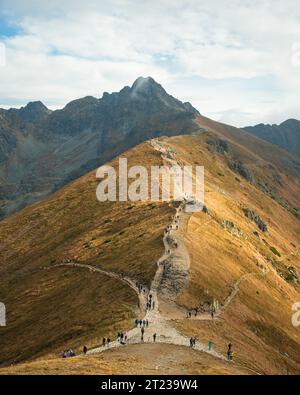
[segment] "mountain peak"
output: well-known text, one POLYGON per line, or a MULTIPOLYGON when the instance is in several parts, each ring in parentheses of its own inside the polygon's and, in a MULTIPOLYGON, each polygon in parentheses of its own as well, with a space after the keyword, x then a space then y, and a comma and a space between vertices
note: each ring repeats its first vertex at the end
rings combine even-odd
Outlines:
POLYGON ((40 101, 30 101, 32 102, 28 102, 28 103, 24 108, 23 106, 24 111, 26 109, 28 111, 49 111, 47 107, 40 101))
POLYGON ((28 103, 25 107, 21 107, 19 111, 19 114, 22 120, 26 122, 33 122, 41 120, 43 118, 51 113, 51 109, 50 111, 41 101, 31 101, 33 102, 28 102, 28 103))
POLYGON ((148 76, 149 77, 138 77, 134 82, 131 88, 129 88, 131 99, 145 100, 155 107, 154 101, 156 101, 156 106, 160 106, 160 110, 164 108, 172 109, 176 111, 191 113, 195 115, 199 115, 199 112, 189 103, 184 103, 167 93, 163 86, 156 82, 152 77, 148 76))
POLYGON ((134 82, 131 88, 132 92, 136 93, 140 92, 142 93, 143 92, 147 93, 148 92, 152 89, 156 89, 165 92, 165 91, 161 85, 156 82, 153 78, 149 76, 150 77, 138 77, 134 82))

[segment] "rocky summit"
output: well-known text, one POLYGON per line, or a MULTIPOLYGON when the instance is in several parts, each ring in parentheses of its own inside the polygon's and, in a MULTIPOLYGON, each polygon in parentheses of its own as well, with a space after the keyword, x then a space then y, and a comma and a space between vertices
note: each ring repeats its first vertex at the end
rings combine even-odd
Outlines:
POLYGON ((171 96, 151 77, 139 77, 131 87, 125 86, 120 92, 103 94, 102 98, 86 97, 72 101, 61 110, 51 111, 40 101, 32 102, 19 109, 0 110, 0 176, 1 180, 0 197, 0 218, 4 218, 11 213, 46 196, 71 180, 75 179, 108 160, 130 148, 150 138, 164 135, 168 136, 191 133, 199 128, 193 120, 200 113, 189 103, 184 103, 171 96))

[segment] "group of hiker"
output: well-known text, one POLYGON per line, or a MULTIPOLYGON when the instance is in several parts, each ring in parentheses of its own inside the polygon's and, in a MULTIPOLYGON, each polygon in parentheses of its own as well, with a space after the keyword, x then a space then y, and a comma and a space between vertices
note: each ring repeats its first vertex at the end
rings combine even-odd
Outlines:
MULTIPOLYGON (((144 342, 144 337, 146 330, 149 326, 149 320, 144 318, 145 319, 135 319, 134 323, 136 328, 140 328, 141 342, 144 342)), ((154 310, 155 306, 155 302, 152 294, 150 292, 147 297, 147 301, 145 306, 146 310, 154 310)), ((128 336, 128 332, 118 332, 117 337, 117 342, 123 345, 127 344, 128 336)), ((174 220, 174 225, 170 225, 165 229, 165 233, 169 235, 171 229, 178 229, 179 219, 179 215, 177 214, 174 220)), ((227 360, 232 362, 233 358, 233 348, 230 342, 227 347, 227 360)), ((75 356, 75 352, 72 348, 62 352, 62 358, 72 357, 75 356)), ((186 318, 192 319, 192 312, 196 318, 200 308, 196 308, 189 311, 188 310, 186 318)), ((146 298, 146 287, 138 282, 135 283, 139 293, 144 293, 146 298)), ((106 347, 109 348, 111 342, 110 338, 103 337, 102 342, 102 347, 106 347)), ((195 349, 196 347, 197 338, 193 335, 189 340, 190 347, 195 349)), ((158 263, 163 266, 163 271, 167 270, 168 264, 166 259, 165 261, 158 263)), ((216 310, 213 305, 211 308, 210 313, 213 320, 216 310)), ((208 342, 208 349, 210 352, 213 348, 213 343, 210 339, 208 342)), ((176 248, 179 246, 176 240, 172 240, 172 246, 176 248)), ((86 345, 83 348, 83 353, 85 356, 88 352, 88 349, 86 345)), ((153 341, 155 344, 157 337, 157 333, 152 334, 153 341)), ((171 254, 171 249, 167 249, 167 254, 171 254)), ((148 337, 148 341, 152 338, 148 337)), ((180 208, 179 212, 182 210, 180 208)))
POLYGON ((72 357, 76 356, 75 351, 73 349, 69 349, 62 352, 62 358, 65 358, 72 357))
MULTIPOLYGON (((141 342, 145 342, 144 341, 145 328, 143 325, 141 328, 141 342)), ((157 335, 155 332, 153 335, 153 340, 154 344, 156 341, 157 335)))
MULTIPOLYGON (((148 320, 135 320, 136 328, 140 324, 141 332, 141 340, 143 343, 144 339, 145 329, 149 325, 148 320)), ((117 334, 117 339, 121 344, 125 345, 128 338, 128 332, 122 333, 123 332, 117 334)), ((230 342, 227 347, 227 361, 233 361, 233 347, 230 342)), ((62 356, 63 358, 72 357, 76 356, 75 352, 72 348, 67 350, 63 351, 62 356)), ((190 337, 190 347, 195 349, 197 339, 194 337, 190 337)), ((110 342, 110 338, 103 338, 102 345, 109 347, 110 342)), ((208 350, 211 351, 213 347, 213 343, 210 339, 208 342, 208 350)), ((88 351, 86 344, 83 348, 83 354, 86 355, 88 351)), ((153 342, 156 342, 157 335, 155 332, 153 335, 153 342)))
MULTIPOLYGON (((233 347, 231 343, 229 343, 227 347, 227 359, 228 361, 232 361, 233 359, 233 347)), ((190 340, 190 346, 191 348, 195 348, 196 344, 196 337, 191 337, 190 340)), ((210 339, 208 342, 208 350, 211 351, 213 347, 213 343, 210 339)))
POLYGON ((138 283, 136 285, 138 289, 139 293, 146 293, 146 290, 144 286, 138 283))
POLYGON ((190 346, 191 348, 195 348, 196 344, 196 337, 191 337, 190 340, 190 346))
POLYGON ((117 337, 117 341, 121 344, 123 345, 126 344, 126 343, 128 339, 128 332, 121 332, 119 333, 118 331, 117 337))
MULTIPOLYGON (((215 308, 212 308, 210 312, 211 318, 214 319, 216 311, 215 308)), ((186 318, 192 318, 192 313, 193 312, 189 311, 188 310, 186 318)), ((194 316, 197 317, 198 313, 198 308, 193 309, 195 310, 194 312, 194 316)))
POLYGON ((149 294, 148 299, 147 297, 146 310, 150 310, 155 308, 155 302, 152 296, 152 294, 149 294))
POLYGON ((174 225, 173 225, 169 225, 165 228, 164 233, 169 235, 171 230, 175 229, 173 227, 174 226, 175 226, 175 228, 177 231, 179 227, 178 228, 178 223, 179 215, 176 215, 174 223, 174 225))
POLYGON ((148 319, 141 320, 137 319, 135 321, 135 326, 138 327, 142 327, 140 328, 144 327, 144 328, 149 326, 149 322, 148 319))
POLYGON ((103 337, 102 342, 102 346, 106 346, 106 344, 108 348, 109 346, 111 341, 110 338, 107 338, 103 337))
MULTIPOLYGON (((192 316, 192 312, 190 311, 187 312, 187 317, 185 318, 191 318, 192 316)), ((198 309, 196 307, 194 315, 196 317, 198 313, 198 309)))

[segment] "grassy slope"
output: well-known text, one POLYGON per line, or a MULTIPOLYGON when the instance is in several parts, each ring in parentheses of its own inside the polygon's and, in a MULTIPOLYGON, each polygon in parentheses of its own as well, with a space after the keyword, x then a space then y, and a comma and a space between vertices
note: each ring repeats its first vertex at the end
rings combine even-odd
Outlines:
POLYGON ((191 255, 190 286, 179 296, 178 303, 188 308, 194 308, 215 298, 222 304, 232 291, 234 283, 245 273, 256 273, 241 282, 240 290, 218 322, 179 319, 176 324, 180 330, 189 335, 195 335, 204 340, 212 339, 222 352, 226 353, 226 346, 230 341, 234 344, 237 360, 261 373, 286 373, 287 365, 290 372, 300 372, 300 365, 292 361, 300 362, 300 330, 291 326, 292 304, 299 300, 299 285, 285 280, 289 266, 294 266, 300 274, 300 262, 297 247, 300 230, 299 220, 270 197, 241 178, 237 179, 235 175, 226 165, 226 156, 208 151, 207 141, 213 139, 213 134, 209 133, 200 136, 187 138, 180 137, 169 139, 170 144, 185 163, 202 163, 205 167, 205 202, 211 214, 197 213, 190 218, 186 236, 186 243, 191 255), (256 224, 245 217, 242 207, 249 207, 260 215, 268 224, 269 234, 265 234, 259 230, 256 224), (243 232, 242 236, 234 236, 221 225, 225 219, 231 221, 243 232), (264 276, 258 268, 257 263, 268 268, 269 272, 264 276), (280 259, 269 249, 273 245, 281 254, 280 259), (292 357, 293 361, 283 355, 285 352, 292 357), (254 230, 259 233, 259 237, 253 234, 254 230))
MULTIPOLYGON (((213 340, 220 351, 225 352, 227 342, 233 342, 237 363, 262 373, 286 373, 287 366, 291 373, 299 372, 299 364, 295 364, 300 354, 300 330, 291 326, 291 304, 299 299, 299 285, 285 281, 288 266, 293 266, 300 272, 299 256, 296 248, 299 238, 299 220, 268 195, 228 169, 228 156, 211 150, 207 140, 225 138, 233 145, 234 155, 250 162, 255 174, 261 174, 265 165, 261 152, 254 157, 242 141, 236 144, 234 135, 229 137, 219 129, 215 133, 211 125, 211 131, 198 136, 189 136, 169 138, 165 140, 185 163, 205 165, 205 201, 211 214, 197 213, 192 216, 188 225, 186 241, 191 256, 190 285, 178 298, 178 303, 188 308, 196 307, 216 297, 222 304, 231 292, 234 284, 244 273, 256 273, 240 283, 240 290, 220 319, 214 322, 179 319, 173 323, 188 335, 197 335, 202 341, 213 340), (254 223, 245 217, 242 207, 248 207, 257 212, 268 225, 269 234, 263 234, 254 223), (234 236, 221 225, 225 219, 233 222, 243 233, 241 237, 234 236), (257 267, 257 263, 270 269, 264 277, 257 267), (279 258, 269 249, 272 245, 281 253, 279 258), (284 358, 283 353, 288 353, 293 359, 284 358), (259 232, 259 237, 253 235, 254 230, 259 232)), ((107 269, 120 271, 149 284, 155 269, 155 261, 162 251, 161 236, 163 227, 170 219, 171 209, 167 206, 142 203, 136 205, 115 203, 107 206, 102 205, 94 200, 95 186, 94 174, 91 173, 66 187, 43 203, 28 208, 1 224, 1 236, 6 238, 7 248, 3 251, 5 264, 1 266, 2 272, 16 289, 10 298, 18 314, 22 314, 18 293, 24 278, 29 280, 30 270, 37 273, 36 285, 52 272, 38 269, 43 266, 51 266, 52 260, 73 259, 93 264, 97 263, 107 269)), ((122 297, 120 283, 112 282, 110 292, 103 291, 101 278, 95 285, 95 290, 103 305, 111 305, 113 321, 103 329, 101 318, 108 315, 100 310, 98 318, 94 317, 93 302, 88 293, 80 310, 92 322, 99 322, 96 333, 86 328, 85 335, 74 332, 73 341, 68 343, 97 342, 97 337, 116 328, 115 322, 119 321, 120 329, 133 316, 137 301, 128 287, 122 297), (116 300, 124 299, 124 307, 119 311, 119 305, 112 307, 112 293, 116 300), (124 313, 123 320, 118 319, 122 309, 124 313)), ((147 372, 145 359, 128 358, 127 351, 117 350, 87 360, 77 359, 67 362, 67 367, 58 360, 40 361, 11 369, 29 372, 39 371, 44 373, 58 371, 89 373, 102 372, 99 366, 103 358, 112 358, 106 366, 108 371, 123 372, 123 365, 132 372, 147 372)), ((159 158, 146 143, 127 153, 134 163, 145 162, 158 164, 159 158)), ((39 333, 40 323, 34 323, 23 314, 28 326, 28 332, 20 335, 25 343, 29 331, 37 333, 31 340, 34 344, 39 340, 42 347, 44 340, 39 333)), ((299 184, 292 171, 287 179, 292 192, 287 188, 286 199, 295 206, 295 195, 299 193, 299 184)), ((223 372, 216 361, 205 371, 202 364, 209 363, 204 359, 199 364, 198 372, 223 372)), ((55 307, 58 329, 65 320, 61 316, 62 306, 55 307)), ((47 351, 54 351, 64 341, 63 334, 59 342, 51 345, 47 351)), ((39 311, 35 297, 30 297, 27 303, 39 311)), ((3 333, 3 342, 12 341, 13 333, 3 333)), ((276 165, 281 174, 288 171, 279 161, 276 165)), ((3 287, 0 297, 8 297, 3 287)), ((163 360, 160 371, 167 370, 163 360)), ((71 301, 67 307, 75 313, 71 301)), ((8 356, 12 348, 4 346, 8 356)), ((51 269, 55 273, 66 269, 51 269)), ((42 329, 50 327, 46 321, 42 329)), ((18 325, 22 321, 16 319, 14 324, 18 325)), ((46 292, 43 286, 39 292, 46 292)), ((79 272, 74 269, 74 277, 79 272)), ((71 297, 77 294, 72 290, 71 297)))
MULTIPOLYGON (((1 249, 0 254, 0 273, 1 277, 0 300, 6 304, 8 326, 0 329, 1 346, 0 361, 6 363, 25 360, 34 357, 60 351, 68 347, 81 348, 83 344, 96 345, 102 336, 110 336, 114 338, 117 332, 132 326, 133 319, 139 314, 137 296, 132 289, 118 280, 113 280, 104 275, 91 273, 87 270, 78 268, 53 268, 54 264, 68 259, 99 266, 106 270, 122 273, 148 286, 155 272, 157 258, 161 256, 163 249, 162 237, 163 229, 170 220, 172 209, 166 204, 153 204, 148 202, 130 203, 98 203, 95 193, 98 182, 94 171, 66 186, 44 202, 28 207, 1 223, 0 230, 1 249)), ((159 156, 149 148, 147 143, 127 153, 129 165, 143 162, 147 167, 154 163, 159 164, 159 156)), ((117 166, 116 160, 113 165, 117 166)))
POLYGON ((254 175, 253 180, 254 184, 284 205, 288 203, 290 209, 299 214, 300 207, 298 194, 300 186, 299 169, 300 171, 300 159, 288 153, 284 150, 254 136, 246 132, 232 126, 216 122, 206 117, 201 116, 197 119, 200 126, 212 132, 215 136, 225 140, 230 144, 230 148, 232 159, 236 161, 241 161, 254 175))
POLYGON ((185 347, 163 344, 145 344, 141 345, 133 345, 129 346, 124 349, 120 348, 111 350, 94 356, 82 357, 78 357, 67 359, 56 359, 40 360, 7 368, 1 369, 0 374, 105 374, 138 374, 240 374, 252 374, 249 371, 239 366, 233 365, 225 361, 221 361, 207 354, 189 349, 185 347))

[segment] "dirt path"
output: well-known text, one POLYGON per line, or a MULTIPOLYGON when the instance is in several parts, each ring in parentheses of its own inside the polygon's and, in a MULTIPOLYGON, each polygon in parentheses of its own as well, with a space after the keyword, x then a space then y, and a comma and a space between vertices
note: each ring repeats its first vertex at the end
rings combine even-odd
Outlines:
MULTIPOLYGON (((148 325, 143 325, 144 331, 143 339, 140 325, 130 330, 126 334, 126 344, 154 343, 153 335, 156 334, 156 342, 190 347, 190 338, 178 332, 172 325, 166 314, 167 310, 182 309, 175 302, 177 296, 188 283, 189 279, 190 257, 184 242, 184 234, 191 214, 185 212, 185 201, 179 203, 172 221, 164 232, 163 241, 165 250, 164 253, 157 262, 157 270, 154 277, 148 292, 140 294, 137 286, 134 280, 116 273, 110 272, 94 267, 94 266, 71 262, 67 263, 61 263, 51 267, 61 267, 63 266, 84 268, 94 272, 98 272, 120 280, 129 285, 138 294, 140 308, 144 315, 143 320, 148 322, 148 325), (144 310, 151 294, 151 309, 144 310)), ((160 153, 164 162, 168 162, 169 164, 182 166, 179 160, 175 159, 173 154, 169 149, 164 147, 155 140, 153 140, 149 143, 160 153)), ((223 360, 227 359, 215 349, 208 350, 208 345, 197 340, 194 349, 205 352, 223 360)), ((109 345, 97 347, 88 351, 88 354, 94 354, 103 352, 111 348, 120 347, 125 347, 119 340, 114 340, 109 345)))
MULTIPOLYGON (((208 320, 218 320, 222 314, 227 308, 235 297, 239 291, 240 284, 245 280, 249 278, 249 277, 260 276, 264 276, 267 272, 263 273, 251 272, 252 273, 247 273, 242 276, 237 280, 233 286, 233 290, 232 291, 226 299, 223 305, 220 306, 218 310, 214 313, 213 319, 211 313, 206 312, 202 313, 198 313, 197 316, 192 315, 189 319, 194 320, 199 320, 203 321, 208 320)), ((183 317, 178 317, 179 319, 183 319, 183 317)))
MULTIPOLYGON (((189 338, 178 332, 175 328, 171 326, 170 321, 160 312, 160 300, 159 296, 161 284, 163 277, 165 263, 172 255, 174 247, 168 243, 168 237, 172 231, 171 229, 170 232, 164 234, 163 240, 165 248, 165 252, 161 258, 157 261, 157 270, 150 287, 149 295, 152 295, 151 300, 154 301, 154 308, 148 309, 142 320, 148 321, 148 326, 143 326, 144 330, 143 341, 141 338, 141 327, 139 326, 132 329, 127 332, 127 339, 126 344, 135 344, 153 342, 153 334, 156 334, 156 343, 165 343, 186 346, 190 346, 189 338)), ((224 360, 224 356, 215 350, 209 350, 207 345, 197 340, 195 348, 197 350, 206 352, 214 356, 224 360)), ((125 346, 116 340, 111 342, 109 347, 105 346, 98 347, 90 350, 87 354, 93 354, 103 352, 110 348, 121 347, 125 346)), ((183 211, 184 206, 182 203, 177 210, 170 227, 175 230, 180 221, 183 211)), ((183 262, 187 259, 185 247, 179 248, 180 243, 178 239, 178 248, 176 248, 177 259, 179 259, 180 251, 183 253, 183 262)))
POLYGON ((145 311, 144 306, 146 305, 148 289, 146 287, 142 287, 145 289, 145 293, 143 292, 139 292, 138 286, 137 286, 135 281, 126 276, 123 276, 118 273, 113 272, 104 270, 93 266, 92 265, 82 264, 73 262, 69 262, 67 263, 62 263, 51 266, 51 268, 66 267, 77 267, 87 269, 92 272, 98 272, 105 275, 115 279, 117 279, 128 285, 128 286, 134 290, 138 297, 139 303, 139 307, 141 311, 145 311))

